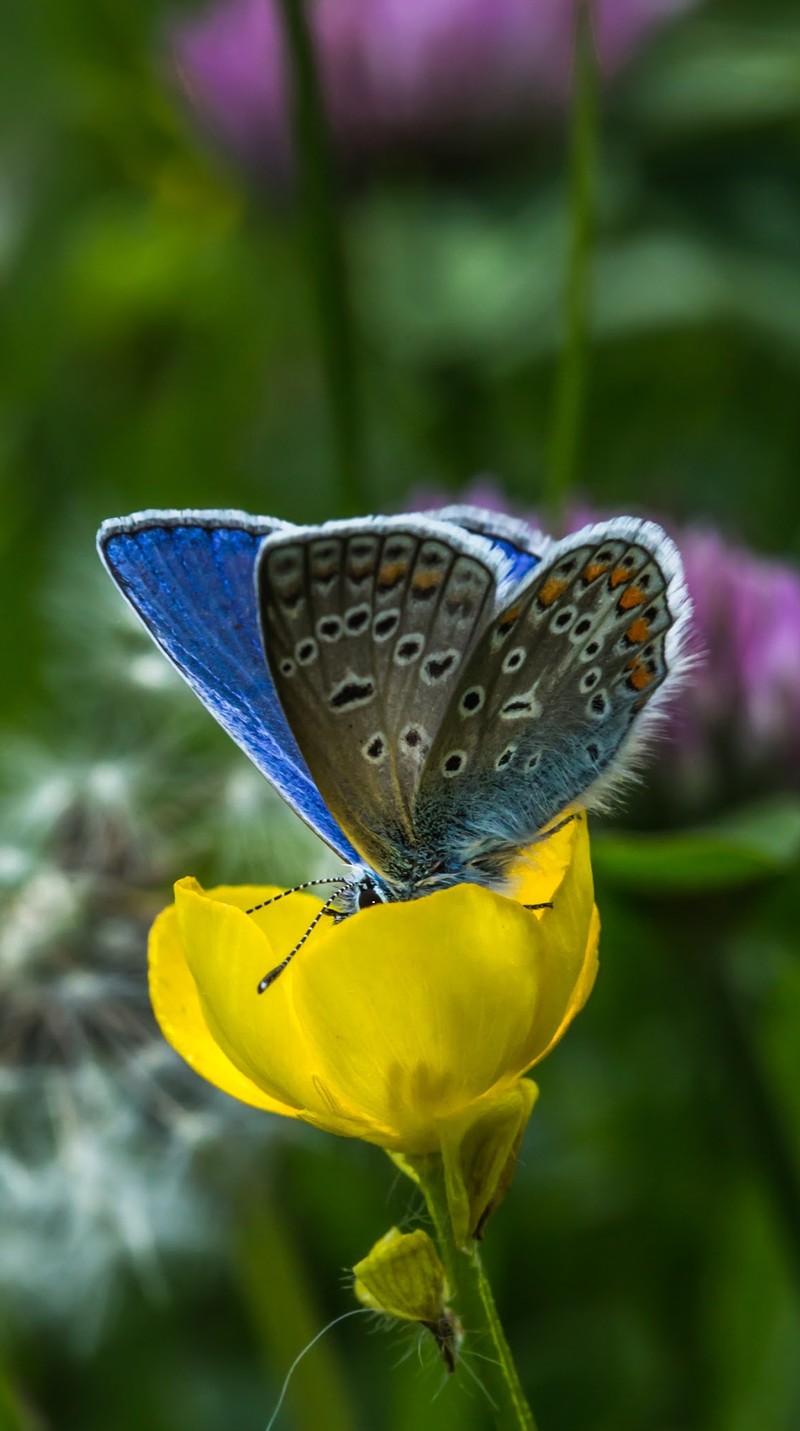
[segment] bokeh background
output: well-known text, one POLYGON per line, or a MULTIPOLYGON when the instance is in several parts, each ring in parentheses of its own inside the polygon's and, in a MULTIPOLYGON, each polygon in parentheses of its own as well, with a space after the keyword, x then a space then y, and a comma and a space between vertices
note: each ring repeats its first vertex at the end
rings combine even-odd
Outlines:
MULTIPOLYGON (((16 1431, 212 1431, 265 1426, 291 1359, 325 1323, 353 1306, 347 1270, 393 1222, 410 1226, 420 1207, 378 1151, 291 1128, 213 1095, 162 1044, 148 1010, 143 963, 147 926, 177 877, 291 882, 326 870, 326 857, 133 627, 93 554, 99 520, 147 506, 231 506, 314 522, 351 509, 399 510, 461 495, 569 524, 587 511, 656 513, 684 546, 705 659, 631 803, 596 829, 594 863, 604 924, 602 974, 587 1010, 540 1072, 541 1093, 512 1193, 488 1230, 486 1252, 513 1347, 543 1431, 790 1431, 800 1425, 800 885, 800 18, 793 0, 599 0, 597 110, 582 117, 594 227, 586 344, 572 348, 585 385, 569 461, 553 421, 568 323, 563 302, 576 216, 571 166, 570 6, 566 0, 315 0, 334 136, 338 226, 349 284, 319 314, 287 113, 285 57, 269 0, 223 0, 214 12, 176 0, 99 0, 73 7, 47 1, 6 14, 0 69, 0 373, 2 729, 0 835, 0 1426, 16 1431), (349 315, 354 342, 344 381, 358 418, 345 479, 332 424, 323 343, 349 315)), ((476 1363, 448 1383, 431 1347, 355 1316, 329 1332, 299 1368, 277 1425, 287 1431, 480 1431, 489 1424, 476 1363)))

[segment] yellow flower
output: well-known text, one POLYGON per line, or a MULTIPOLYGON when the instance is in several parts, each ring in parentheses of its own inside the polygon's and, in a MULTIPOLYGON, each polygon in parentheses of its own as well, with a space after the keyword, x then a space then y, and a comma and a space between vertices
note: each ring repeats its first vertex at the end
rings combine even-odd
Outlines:
POLYGON ((190 877, 175 885, 175 902, 157 918, 150 939, 150 989, 156 1017, 167 1040, 201 1076, 243 1102, 344 1135, 360 1137, 410 1160, 439 1151, 452 1140, 472 1163, 501 1162, 489 1175, 493 1185, 501 1183, 535 1097, 535 1086, 521 1077, 549 1051, 587 999, 596 973, 599 923, 594 905, 586 821, 580 817, 521 859, 513 899, 467 883, 412 902, 372 906, 337 925, 324 919, 277 982, 259 997, 257 983, 294 946, 320 907, 317 899, 298 893, 250 916, 243 911, 278 892, 262 887, 223 887, 206 892, 190 877), (479 1129, 500 1120, 505 1151, 486 1152, 479 1129), (530 913, 523 905, 550 901, 553 908, 530 913))

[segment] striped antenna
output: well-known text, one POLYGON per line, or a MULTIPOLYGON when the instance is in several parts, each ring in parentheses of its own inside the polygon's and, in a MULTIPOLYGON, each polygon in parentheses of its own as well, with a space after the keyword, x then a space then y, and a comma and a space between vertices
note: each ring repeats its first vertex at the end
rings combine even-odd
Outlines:
POLYGON ((321 907, 302 937, 282 962, 266 974, 261 980, 257 988, 257 993, 261 994, 272 984, 288 965, 306 941, 313 930, 320 921, 324 914, 328 912, 338 896, 340 891, 336 891, 321 907))
POLYGON ((288 896, 312 887, 321 885, 336 884, 344 886, 350 882, 342 876, 337 878, 320 878, 307 881, 280 893, 246 910, 245 913, 252 914, 288 896))

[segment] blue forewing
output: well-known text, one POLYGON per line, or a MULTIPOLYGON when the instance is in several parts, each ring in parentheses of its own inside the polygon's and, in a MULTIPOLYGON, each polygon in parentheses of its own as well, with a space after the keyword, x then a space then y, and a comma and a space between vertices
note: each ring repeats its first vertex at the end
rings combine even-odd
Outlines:
POLYGON ((151 511, 104 523, 98 535, 98 549, 111 577, 161 649, 216 719, 292 807, 344 861, 360 865, 360 858, 330 813, 315 786, 281 708, 265 660, 259 630, 254 583, 255 556, 264 537, 288 525, 275 519, 254 517, 234 511, 151 511))

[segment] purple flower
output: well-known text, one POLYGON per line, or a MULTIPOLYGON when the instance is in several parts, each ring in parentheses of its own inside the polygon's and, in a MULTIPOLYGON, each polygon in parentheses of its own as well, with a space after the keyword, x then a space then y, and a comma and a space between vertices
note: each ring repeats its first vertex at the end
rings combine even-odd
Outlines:
POLYGON ((691 528, 675 534, 683 555, 689 589, 694 603, 694 621, 700 658, 697 669, 678 696, 670 724, 675 743, 670 761, 684 793, 718 802, 736 791, 755 793, 771 788, 800 787, 800 572, 786 564, 754 555, 742 546, 732 545, 711 529, 691 528))
MULTIPOLYGON (((316 37, 332 129, 345 154, 364 154, 387 145, 463 140, 464 132, 521 125, 544 106, 562 103, 570 85, 573 0, 310 0, 309 10, 316 37)), ((212 133, 247 162, 280 176, 290 165, 291 146, 286 61, 278 0, 219 0, 196 19, 175 27, 172 39, 173 56, 192 103, 212 133)), ((595 0, 596 45, 602 72, 613 75, 662 20, 686 8, 693 0, 595 0)))
MULTIPOLYGON (((693 611, 693 647, 697 663, 675 695, 655 758, 645 767, 649 799, 656 793, 661 804, 684 816, 773 791, 800 790, 800 570, 786 563, 756 555, 709 527, 689 526, 682 528, 666 522, 682 554, 693 611)), ((487 478, 478 478, 459 499, 495 511, 509 510, 501 490, 487 478)), ((570 512, 564 531, 573 531, 604 516, 591 508, 575 506, 570 512)), ((429 493, 412 494, 411 506, 418 510, 435 508, 449 499, 429 493)), ((524 514, 539 531, 544 524, 535 512, 524 514)))

